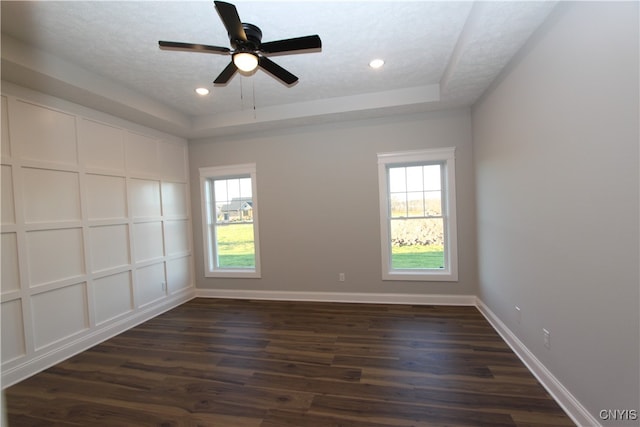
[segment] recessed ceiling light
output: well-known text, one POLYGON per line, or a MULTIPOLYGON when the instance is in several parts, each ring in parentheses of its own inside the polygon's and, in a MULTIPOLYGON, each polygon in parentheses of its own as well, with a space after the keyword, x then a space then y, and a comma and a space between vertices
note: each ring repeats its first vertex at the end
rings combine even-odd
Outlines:
POLYGON ((203 87, 198 87, 200 88, 196 88, 195 91, 198 95, 204 96, 209 94, 209 90, 208 89, 203 87))
POLYGON ((377 69, 383 66, 384 64, 384 60, 380 59, 373 59, 369 64, 370 67, 376 69, 377 69))

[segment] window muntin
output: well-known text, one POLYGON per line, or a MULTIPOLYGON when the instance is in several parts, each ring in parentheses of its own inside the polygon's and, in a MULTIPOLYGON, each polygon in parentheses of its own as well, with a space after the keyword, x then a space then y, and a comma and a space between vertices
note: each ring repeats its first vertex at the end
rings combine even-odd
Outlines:
POLYGON ((203 223, 205 231, 204 241, 205 259, 205 277, 260 277, 255 165, 240 165, 226 167, 200 168, 203 206, 203 223))
POLYGON ((455 221, 454 149, 436 149, 397 153, 382 153, 378 155, 380 185, 383 279, 388 280, 432 280, 453 281, 457 280, 457 253, 455 221))

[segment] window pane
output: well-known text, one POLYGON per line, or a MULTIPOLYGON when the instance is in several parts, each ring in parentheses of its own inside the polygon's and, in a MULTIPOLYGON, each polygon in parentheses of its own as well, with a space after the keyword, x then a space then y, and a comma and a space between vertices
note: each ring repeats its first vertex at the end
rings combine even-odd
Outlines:
POLYGON ((423 191, 423 166, 416 166, 414 167, 407 167, 406 169, 407 191, 411 192, 416 191, 423 191))
POLYGON ((252 223, 229 223, 227 224, 221 224, 216 226, 217 247, 217 268, 255 268, 255 256, 254 231, 252 223))
POLYGON ((424 216, 424 193, 420 191, 421 192, 413 192, 407 193, 408 203, 408 217, 420 217, 424 216))
POLYGON ((433 216, 443 216, 441 182, 442 164, 429 164, 427 165, 390 167, 388 171, 389 181, 389 190, 391 218, 415 218, 433 216))
POLYGON ((441 165, 435 164, 437 165, 428 165, 424 166, 424 191, 435 190, 441 190, 441 165))
POLYGON ((424 193, 425 195, 425 216, 442 216, 442 201, 441 199, 442 195, 440 191, 429 191, 424 193))
POLYGON ((406 179, 405 170, 404 166, 399 168, 389 168, 389 190, 391 193, 400 192, 406 192, 406 179))
POLYGON ((390 202, 391 218, 402 218, 407 217, 407 208, 406 193, 401 193, 397 194, 390 194, 390 202))
POLYGON ((240 179, 230 179, 228 180, 227 181, 227 192, 228 190, 227 200, 231 200, 236 199, 240 197, 240 179))
POLYGON ((240 197, 245 198, 251 198, 252 196, 252 192, 251 179, 249 178, 243 178, 241 179, 240 180, 240 197))
POLYGON ((214 187, 215 197, 216 201, 224 201, 229 200, 227 193, 227 180, 215 180, 214 183, 214 187))
POLYGON ((444 220, 440 218, 430 218, 428 219, 394 219, 390 221, 391 229, 391 269, 443 269, 445 261, 444 256, 444 220))

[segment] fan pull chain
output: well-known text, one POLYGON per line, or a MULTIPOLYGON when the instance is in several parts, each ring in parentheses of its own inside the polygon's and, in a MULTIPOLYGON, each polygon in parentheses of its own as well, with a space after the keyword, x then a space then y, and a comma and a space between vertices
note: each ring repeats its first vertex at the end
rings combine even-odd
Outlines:
MULTIPOLYGON (((255 80, 251 79, 252 93, 252 103, 253 115, 254 121, 257 117, 256 98, 255 85, 254 81, 255 80)), ((243 81, 246 79, 242 76, 240 76, 240 95, 241 107, 241 111, 245 111, 245 105, 244 88, 243 81)))
POLYGON ((252 83, 253 99, 253 109, 254 121, 256 118, 256 107, 255 88, 255 81, 256 80, 252 79, 252 83))

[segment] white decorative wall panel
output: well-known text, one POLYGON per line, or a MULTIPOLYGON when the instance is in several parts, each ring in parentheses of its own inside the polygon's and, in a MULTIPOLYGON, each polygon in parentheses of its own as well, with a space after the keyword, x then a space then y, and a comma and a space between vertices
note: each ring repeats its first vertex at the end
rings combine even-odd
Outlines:
POLYGON ((137 302, 141 307, 166 296, 166 282, 164 268, 164 262, 137 269, 137 302))
POLYGON ((29 282, 31 286, 46 284, 64 279, 80 276, 84 274, 84 254, 82 229, 78 228, 57 229, 28 232, 26 236, 27 247, 26 254, 28 260, 29 282))
POLYGON ((81 220, 79 181, 78 173, 45 169, 23 168, 22 173, 24 190, 23 197, 25 221, 29 223, 81 220))
POLYGON ((82 160, 87 168, 121 172, 124 173, 125 167, 124 133, 122 129, 89 120, 83 119, 80 125, 80 140, 82 160))
POLYGON ((130 195, 132 214, 134 218, 154 217, 159 217, 161 214, 160 199, 160 182, 156 181, 136 179, 130 179, 130 195))
POLYGON ((135 261, 138 262, 150 260, 159 258, 163 256, 163 247, 162 222, 146 222, 134 224, 134 235, 135 261))
POLYGON ((73 165, 77 164, 77 152, 75 116, 67 114, 44 107, 22 101, 18 101, 13 104, 14 113, 10 125, 11 137, 14 143, 18 143, 21 158, 26 159, 73 165))
POLYGON ((162 209, 164 217, 185 217, 188 215, 187 195, 186 184, 171 182, 162 182, 162 209))
POLYGON ((1 287, 1 293, 4 294, 11 291, 19 290, 20 286, 17 241, 17 233, 1 233, 1 268, 1 275, 0 279, 1 287))
POLYGON ((134 175, 153 176, 157 175, 159 168, 157 150, 157 142, 155 139, 131 132, 127 132, 125 138, 126 161, 128 171, 134 175))
POLYGON ((11 156, 11 152, 9 136, 9 129, 8 122, 9 124, 8 113, 8 105, 7 98, 4 96, 0 97, 1 101, 1 148, 0 152, 3 158, 11 156))
POLYGON ((0 272, 2 359, 1 371, 3 388, 98 342, 108 336, 190 298, 193 285, 190 237, 182 234, 190 230, 188 176, 185 141, 59 100, 3 82, 0 113, 1 119, 2 157, 0 182, 1 220, 0 272), (171 255, 165 253, 165 231, 168 236, 171 255), (60 111, 64 105, 72 112, 60 111))
POLYGON ((13 188, 12 167, 7 165, 1 165, 1 191, 0 195, 1 199, 1 220, 2 224, 15 224, 15 212, 13 188))
POLYGON ((165 221, 165 237, 166 255, 173 255, 182 253, 186 253, 189 249, 189 237, 188 222, 185 220, 165 221))
POLYGON ((117 267, 125 266, 130 263, 128 225, 109 225, 107 226, 98 226, 90 228, 90 236, 89 241, 91 264, 91 272, 97 272, 117 267))
POLYGON ((35 348, 37 349, 73 335, 89 327, 87 313, 85 282, 38 294, 32 297, 32 302, 34 337, 35 348))
POLYGON ((166 270, 168 289, 170 293, 175 292, 190 286, 191 280, 190 273, 191 267, 190 263, 191 259, 190 257, 184 257, 167 261, 166 266, 166 270))
POLYGON ((24 335, 23 315, 22 311, 21 300, 17 300, 9 301, 1 304, 1 320, 2 324, 1 345, 1 354, 3 362, 10 361, 23 355, 26 353, 26 349, 24 335))
POLYGON ((103 219, 121 219, 127 217, 126 184, 124 177, 87 174, 85 177, 86 187, 86 197, 88 218, 92 220, 103 219))
POLYGON ((133 309, 131 273, 128 271, 96 279, 93 281, 94 304, 96 323, 99 324, 130 311, 133 309))
POLYGON ((158 144, 159 150, 161 173, 164 179, 176 181, 187 181, 186 164, 186 151, 184 147, 174 144, 161 142, 158 144))

